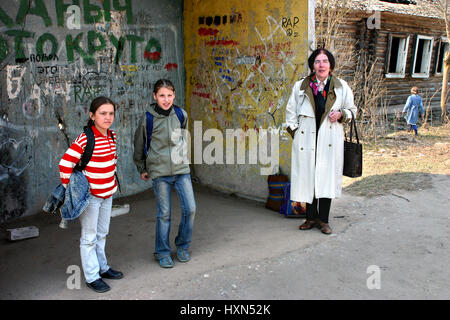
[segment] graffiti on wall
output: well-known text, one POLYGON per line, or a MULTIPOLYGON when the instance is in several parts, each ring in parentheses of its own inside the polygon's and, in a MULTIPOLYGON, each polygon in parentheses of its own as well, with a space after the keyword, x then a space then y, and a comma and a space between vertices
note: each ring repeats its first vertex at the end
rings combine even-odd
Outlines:
MULTIPOLYGON (((301 0, 287 0, 276 2, 267 0, 242 2, 237 0, 230 0, 225 2, 203 1, 185 5, 185 21, 186 105, 191 119, 201 120, 204 128, 215 128, 224 135, 230 128, 241 134, 236 135, 236 141, 244 146, 247 162, 240 166, 224 166, 218 161, 208 166, 201 164, 195 165, 195 172, 201 182, 219 189, 247 196, 262 198, 267 192, 265 177, 261 176, 261 168, 267 169, 265 173, 277 172, 278 168, 289 175, 291 138, 284 129, 285 115, 285 108, 295 82, 307 74, 308 32, 308 2, 301 0), (279 164, 266 166, 263 162, 251 163, 251 154, 257 150, 273 155, 273 150, 266 149, 251 139, 251 135, 263 136, 264 132, 278 148, 279 164)), ((206 151, 211 140, 205 139, 202 144, 206 151)))
POLYGON ((18 140, 7 138, 0 142, 0 181, 8 179, 10 175, 16 176, 20 176, 29 166, 31 162, 32 158, 33 148, 33 142, 29 137, 25 137, 18 140))
MULTIPOLYGON (((182 45, 179 35, 182 16, 161 21, 153 12, 157 1, 131 0, 18 0, 16 6, 10 6, 5 3, 0 3, 0 79, 1 83, 0 126, 1 159, 0 164, 0 194, 10 190, 0 203, 0 221, 22 215, 27 211, 32 193, 48 194, 57 174, 57 164, 63 152, 80 131, 88 116, 89 105, 93 98, 100 95, 111 97, 118 105, 114 126, 115 130, 132 130, 150 99, 153 85, 158 78, 170 78, 181 92, 184 87, 182 71, 179 67, 182 55, 177 52, 182 45), (36 185, 45 180, 49 180, 43 189, 36 185), (18 178, 22 186, 20 192, 17 186, 18 178), (48 166, 53 167, 52 174, 48 174, 48 166), (19 153, 25 147, 26 153, 19 153)), ((119 146, 124 154, 128 154, 131 145, 130 136, 126 135, 119 146)), ((120 167, 134 172, 130 164, 126 163, 120 167)), ((126 184, 123 189, 130 194, 140 190, 127 190, 126 184)), ((137 183, 133 180, 132 187, 136 188, 137 183)))
POLYGON ((293 39, 300 36, 300 18, 296 16, 276 18, 270 15, 266 16, 263 24, 256 25, 251 29, 247 28, 248 13, 238 12, 228 14, 201 16, 193 21, 199 21, 197 28, 197 37, 198 55, 189 78, 188 97, 192 105, 201 105, 205 107, 198 114, 205 112, 217 128, 239 127, 245 130, 252 128, 281 128, 284 115, 280 110, 285 106, 293 83, 303 71, 298 62, 298 52, 303 53, 302 47, 293 39), (235 32, 231 32, 226 27, 227 23, 239 26, 235 32), (242 42, 245 38, 253 39, 252 43, 242 42))

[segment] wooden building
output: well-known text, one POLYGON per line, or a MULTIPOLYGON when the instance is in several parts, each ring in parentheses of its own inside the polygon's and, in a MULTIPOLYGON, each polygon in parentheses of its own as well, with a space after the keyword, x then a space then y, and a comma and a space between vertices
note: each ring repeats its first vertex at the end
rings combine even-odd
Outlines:
MULTIPOLYGON (((439 109, 443 74, 443 60, 445 51, 449 49, 449 45, 442 13, 438 12, 432 0, 350 0, 348 5, 352 8, 340 28, 347 40, 352 40, 355 45, 355 50, 361 50, 362 55, 366 55, 367 61, 376 63, 376 71, 382 73, 388 92, 390 112, 403 108, 412 86, 418 86, 423 99, 435 95, 430 101, 432 109, 439 109)), ((316 26, 320 13, 318 4, 322 0, 317 0, 316 5, 316 26)))

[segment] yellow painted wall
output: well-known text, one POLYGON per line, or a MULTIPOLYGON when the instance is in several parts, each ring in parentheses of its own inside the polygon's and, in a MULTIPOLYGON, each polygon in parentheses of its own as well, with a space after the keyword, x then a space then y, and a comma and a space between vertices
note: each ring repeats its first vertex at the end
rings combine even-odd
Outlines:
MULTIPOLYGON (((186 70, 186 108, 190 117, 191 133, 193 121, 202 121, 202 130, 216 128, 222 131, 229 129, 265 129, 272 128, 280 131, 280 165, 283 172, 290 173, 290 138, 282 127, 285 120, 285 109, 293 84, 307 73, 308 36, 308 0, 229 0, 225 1, 207 0, 184 0, 184 11, 185 66, 186 70)), ((260 176, 256 166, 227 167, 224 163, 219 169, 226 172, 221 180, 213 165, 195 165, 195 173, 205 184, 215 184, 207 181, 210 174, 214 170, 216 184, 227 185, 229 190, 237 191, 242 175, 246 175, 253 181, 268 178, 260 176)), ((262 197, 268 186, 263 184, 260 190, 252 191, 247 194, 262 197)))

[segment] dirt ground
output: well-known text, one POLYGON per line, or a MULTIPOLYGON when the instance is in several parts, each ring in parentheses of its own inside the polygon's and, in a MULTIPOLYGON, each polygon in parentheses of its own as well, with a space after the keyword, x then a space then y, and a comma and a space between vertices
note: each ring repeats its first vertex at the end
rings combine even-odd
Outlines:
MULTIPOLYGON (((194 187, 198 207, 191 250, 192 260, 183 264, 176 261, 173 269, 162 269, 153 258, 155 223, 155 198, 150 190, 135 196, 119 199, 115 203, 130 203, 130 213, 112 219, 107 245, 109 264, 125 273, 124 280, 108 281, 113 289, 105 294, 97 294, 86 287, 82 278, 80 288, 69 288, 69 266, 80 266, 79 248, 80 226, 75 223, 67 230, 58 229, 59 217, 43 214, 2 225, 1 229, 32 225, 39 227, 40 237, 16 242, 0 241, 0 299, 100 300, 121 299, 131 300, 138 299, 224 300, 267 299, 272 300, 333 299, 450 299, 449 270, 450 217, 448 208, 450 203, 449 138, 446 126, 444 130, 430 131, 427 138, 424 130, 419 130, 423 135, 415 138, 404 132, 396 133, 386 138, 386 143, 365 147, 365 165, 363 178, 348 180, 342 198, 333 200, 330 217, 330 224, 334 232, 328 237, 316 229, 304 231, 297 230, 303 219, 286 218, 273 211, 267 210, 262 203, 220 194, 198 185, 194 187), (370 282, 376 274, 379 282, 370 282)), ((174 195, 171 240, 175 238, 179 217, 179 202, 174 195)), ((178 310, 169 310, 171 316, 178 310)))
POLYGON ((441 174, 450 175, 450 123, 443 126, 431 126, 419 128, 419 136, 415 135, 406 131, 398 131, 376 140, 364 141, 363 177, 354 179, 344 177, 343 185, 349 194, 368 197, 378 196, 390 193, 391 189, 399 189, 409 191, 423 190, 431 187, 431 179, 430 174, 441 174))

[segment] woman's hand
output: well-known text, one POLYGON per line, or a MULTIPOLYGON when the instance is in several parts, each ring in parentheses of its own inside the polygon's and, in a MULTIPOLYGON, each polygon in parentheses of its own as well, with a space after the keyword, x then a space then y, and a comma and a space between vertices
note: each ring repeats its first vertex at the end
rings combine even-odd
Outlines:
POLYGON ((149 176, 148 173, 144 172, 146 173, 141 173, 141 179, 145 181, 149 180, 149 176))
POLYGON ((339 111, 331 111, 328 116, 330 120, 332 123, 337 121, 342 118, 342 113, 339 111))

